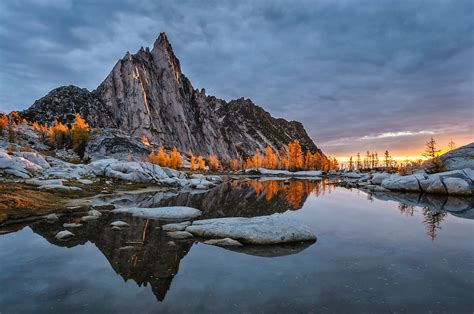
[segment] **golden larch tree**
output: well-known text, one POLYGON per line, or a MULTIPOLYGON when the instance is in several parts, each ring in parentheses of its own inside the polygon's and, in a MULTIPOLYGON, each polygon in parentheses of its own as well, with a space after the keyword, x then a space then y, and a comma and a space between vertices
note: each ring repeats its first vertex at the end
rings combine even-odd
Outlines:
MULTIPOLYGON (((73 148, 76 153, 82 158, 84 155, 85 149, 90 137, 90 131, 89 126, 86 120, 82 118, 80 114, 76 114, 76 119, 71 129, 71 136, 73 148)), ((66 134, 67 127, 63 125, 61 129, 62 134, 66 134)))

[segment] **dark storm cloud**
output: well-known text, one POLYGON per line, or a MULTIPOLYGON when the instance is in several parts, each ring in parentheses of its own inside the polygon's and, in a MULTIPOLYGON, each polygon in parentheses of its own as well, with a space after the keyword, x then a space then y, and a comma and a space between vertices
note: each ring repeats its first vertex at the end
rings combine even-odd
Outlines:
POLYGON ((115 63, 128 50, 134 52, 141 46, 151 46, 160 31, 166 31, 185 72, 197 88, 205 87, 208 93, 227 99, 246 96, 278 116, 302 121, 314 140, 335 155, 378 142, 385 133, 401 134, 383 141, 396 143, 398 136, 405 141, 422 141, 429 134, 440 134, 449 129, 452 135, 458 130, 472 137, 473 102, 474 6, 473 1, 292 1, 100 1, 32 0, 28 1, 3 1, 0 5, 0 59, 2 70, 0 77, 0 110, 6 111, 23 109, 56 86, 73 84, 93 89, 103 80, 115 63))

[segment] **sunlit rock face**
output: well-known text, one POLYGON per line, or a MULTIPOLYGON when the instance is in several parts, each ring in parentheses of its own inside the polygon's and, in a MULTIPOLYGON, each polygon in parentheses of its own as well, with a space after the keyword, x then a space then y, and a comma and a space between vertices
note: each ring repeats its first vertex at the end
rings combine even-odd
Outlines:
POLYGON ((204 90, 195 90, 187 77, 181 72, 180 63, 174 54, 166 35, 162 33, 155 42, 152 49, 142 48, 135 54, 128 53, 116 63, 111 72, 95 91, 91 92, 72 86, 56 88, 46 96, 36 101, 23 115, 31 119, 49 123, 55 120, 72 121, 75 112, 80 112, 93 127, 117 128, 132 136, 147 136, 151 141, 160 145, 173 146, 184 152, 191 150, 196 154, 206 155, 215 154, 222 158, 228 159, 255 153, 257 148, 263 150, 267 144, 277 150, 295 139, 299 140, 305 150, 321 152, 307 134, 302 124, 298 122, 275 118, 251 101, 243 98, 227 102, 205 94, 204 90))
POLYGON ((474 170, 474 142, 473 142, 453 150, 444 154, 440 157, 444 162, 448 170, 455 170, 470 169, 474 170))

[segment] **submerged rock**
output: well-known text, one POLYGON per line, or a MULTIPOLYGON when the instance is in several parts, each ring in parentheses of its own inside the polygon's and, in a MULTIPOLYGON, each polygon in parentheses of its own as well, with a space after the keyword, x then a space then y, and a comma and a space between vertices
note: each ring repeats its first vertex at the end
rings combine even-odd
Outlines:
POLYGON ((213 219, 194 221, 192 225, 188 226, 185 230, 196 236, 206 238, 231 238, 237 240, 242 243, 255 244, 269 244, 286 243, 304 241, 315 241, 316 237, 307 226, 299 222, 277 214, 272 215, 249 218, 234 217, 213 219))
POLYGON ((129 213, 134 216, 152 219, 174 219, 179 220, 196 218, 203 213, 199 210, 194 208, 182 206, 171 206, 167 207, 147 208, 129 207, 121 208, 113 210, 114 213, 129 213))
POLYGON ((239 241, 229 238, 225 238, 221 239, 213 239, 204 241, 204 244, 213 245, 218 246, 227 247, 234 246, 232 247, 238 246, 242 246, 242 245, 239 241))

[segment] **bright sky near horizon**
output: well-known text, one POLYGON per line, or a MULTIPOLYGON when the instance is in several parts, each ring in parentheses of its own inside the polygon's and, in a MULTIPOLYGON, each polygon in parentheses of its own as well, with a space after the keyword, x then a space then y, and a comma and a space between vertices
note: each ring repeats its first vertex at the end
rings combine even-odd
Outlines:
POLYGON ((250 98, 277 117, 301 121, 314 141, 326 154, 342 158, 369 150, 381 154, 387 149, 400 158, 421 155, 426 141, 433 135, 442 150, 452 138, 458 146, 474 141, 472 122, 474 118, 474 2, 470 0, 446 1, 440 0, 362 1, 300 1, 291 3, 279 0, 247 1, 143 1, 115 0, 93 1, 51 0, 0 1, 0 111, 23 110, 57 86, 72 84, 93 90, 105 78, 117 60, 128 51, 135 52, 142 46, 151 46, 160 32, 166 31, 184 72, 197 88, 205 88, 207 93, 228 100, 242 96, 250 98))

